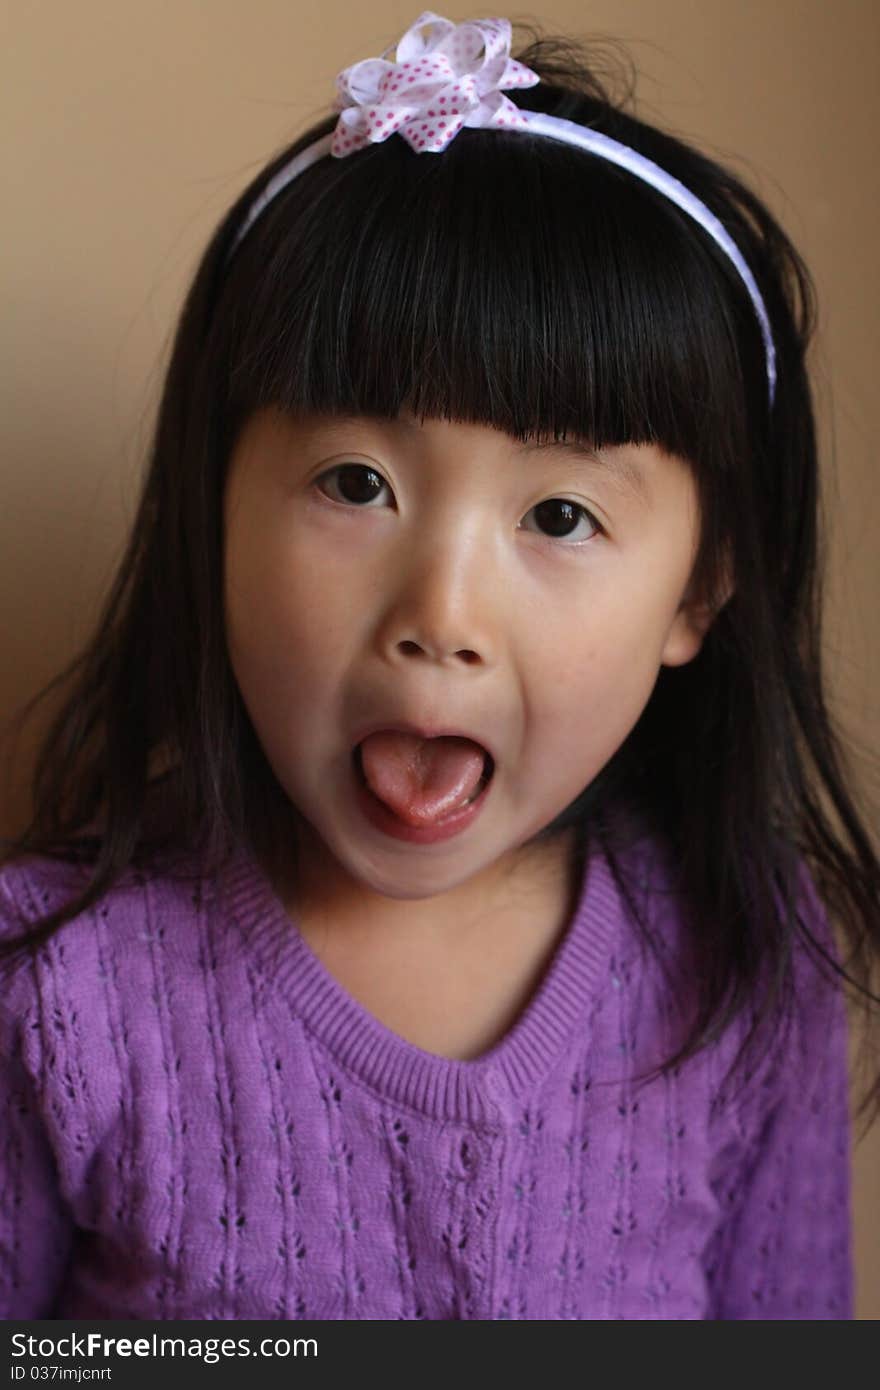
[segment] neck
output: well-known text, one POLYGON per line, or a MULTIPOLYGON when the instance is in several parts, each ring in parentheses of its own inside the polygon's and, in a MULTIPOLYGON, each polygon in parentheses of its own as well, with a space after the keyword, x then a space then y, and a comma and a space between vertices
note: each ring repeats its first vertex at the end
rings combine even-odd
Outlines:
POLYGON ((431 941, 447 949, 484 939, 492 924, 511 920, 512 915, 567 917, 574 908, 582 876, 582 858, 577 852, 578 827, 571 827, 551 840, 518 847, 486 870, 443 894, 423 899, 394 899, 373 891, 347 875, 309 824, 299 824, 292 853, 278 855, 274 866, 265 870, 286 910, 303 933, 366 938, 391 945, 417 936, 426 946, 431 941))

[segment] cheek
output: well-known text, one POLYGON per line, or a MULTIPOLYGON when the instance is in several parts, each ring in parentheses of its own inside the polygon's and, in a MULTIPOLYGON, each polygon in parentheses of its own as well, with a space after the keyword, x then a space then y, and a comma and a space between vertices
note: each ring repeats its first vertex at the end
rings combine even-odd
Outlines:
POLYGON ((324 671, 332 671, 337 664, 335 655, 343 646, 347 617, 350 624, 351 601, 347 585, 335 584, 320 556, 268 525, 247 525, 242 517, 243 524, 230 530, 226 553, 226 597, 227 637, 231 660, 241 685, 261 690, 266 699, 282 694, 289 700, 292 692, 301 692, 324 671))
POLYGON ((548 608, 542 610, 540 621, 532 625, 530 644, 535 655, 534 670, 546 673, 548 686, 554 687, 560 695, 579 686, 624 686, 642 670, 658 667, 666 633, 674 611, 673 601, 658 586, 645 580, 634 587, 616 580, 601 593, 586 592, 578 609, 572 606, 554 616, 548 608))
POLYGON ((541 631, 541 652, 532 669, 539 678, 533 688, 533 711, 561 756, 570 749, 573 729, 582 738, 585 752, 608 757, 631 731, 651 696, 659 672, 665 634, 672 617, 673 602, 655 589, 648 600, 645 585, 636 596, 619 591, 611 602, 596 603, 579 618, 571 612, 564 623, 544 624, 541 631))

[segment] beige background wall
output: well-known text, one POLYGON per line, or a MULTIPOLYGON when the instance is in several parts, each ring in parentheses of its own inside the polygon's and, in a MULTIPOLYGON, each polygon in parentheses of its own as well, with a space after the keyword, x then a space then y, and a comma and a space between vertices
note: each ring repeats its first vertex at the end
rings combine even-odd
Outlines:
MULTIPOLYGON (((76 0, 1 0, 0 16, 0 160, 4 173, 0 411, 0 722, 68 660, 90 625, 130 520, 173 320, 200 250, 219 216, 269 154, 328 106, 339 68, 380 51, 418 17, 419 0, 410 3, 283 0, 76 0)), ((747 177, 787 227, 814 273, 822 312, 815 364, 832 532, 828 635, 836 713, 856 738, 876 749, 880 695, 878 431, 878 87, 880 8, 873 0, 560 0, 541 9, 506 11, 552 29, 614 36, 626 42, 639 68, 639 112, 700 143, 747 177)), ((880 1317, 880 1128, 856 1149, 855 1223, 859 1317, 880 1317)), ((10 834, 26 804, 16 783, 0 834, 10 834)), ((440 12, 457 21, 496 10, 440 5, 440 12)))

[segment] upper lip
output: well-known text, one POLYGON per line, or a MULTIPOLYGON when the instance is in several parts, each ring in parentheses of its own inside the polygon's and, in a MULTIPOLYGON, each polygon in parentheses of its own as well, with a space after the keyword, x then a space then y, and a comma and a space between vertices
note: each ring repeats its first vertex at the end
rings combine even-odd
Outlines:
POLYGON ((380 731, 403 731, 425 739, 448 736, 465 738, 481 746, 490 756, 494 765, 496 761, 494 748, 481 734, 470 729, 445 725, 419 725, 407 719, 391 718, 376 720, 362 727, 355 737, 354 747, 358 746, 370 734, 380 731))

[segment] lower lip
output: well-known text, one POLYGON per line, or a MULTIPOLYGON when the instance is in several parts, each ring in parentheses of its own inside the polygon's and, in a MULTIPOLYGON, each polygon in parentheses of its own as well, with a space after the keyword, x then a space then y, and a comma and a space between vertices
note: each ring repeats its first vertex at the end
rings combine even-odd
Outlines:
POLYGON ((483 807, 494 776, 485 784, 474 801, 451 813, 442 820, 429 826, 415 827, 404 822, 373 794, 361 779, 359 772, 355 769, 356 794, 360 808, 373 826, 382 832, 399 840, 417 844, 431 844, 448 839, 460 833, 473 823, 483 807))

